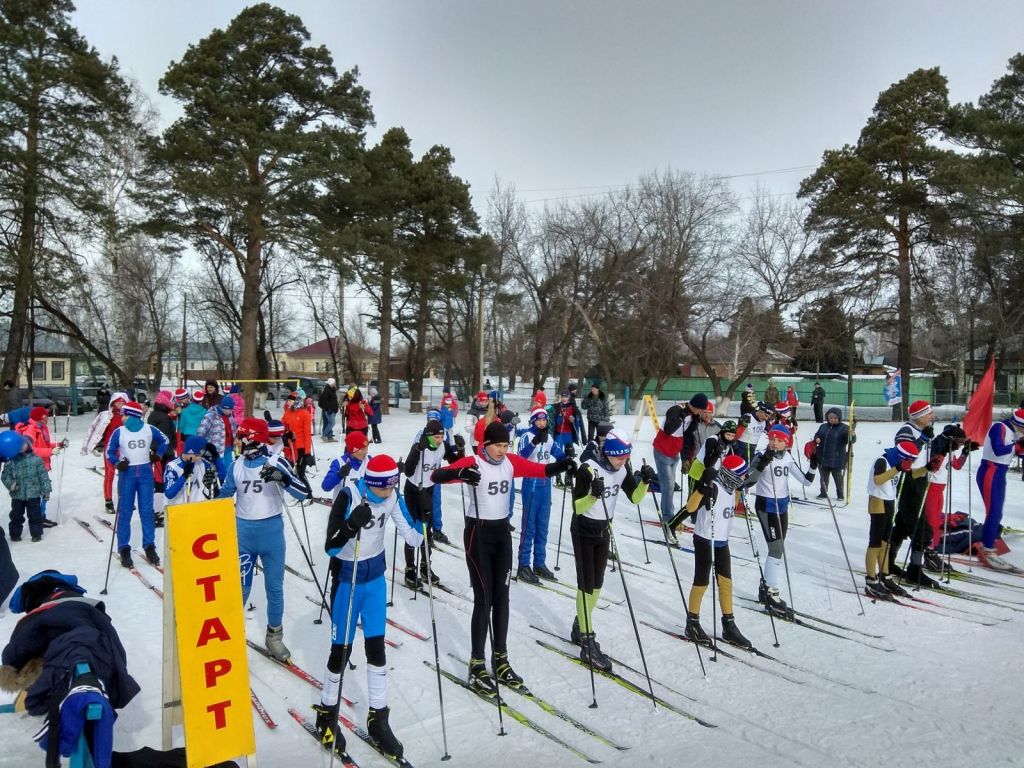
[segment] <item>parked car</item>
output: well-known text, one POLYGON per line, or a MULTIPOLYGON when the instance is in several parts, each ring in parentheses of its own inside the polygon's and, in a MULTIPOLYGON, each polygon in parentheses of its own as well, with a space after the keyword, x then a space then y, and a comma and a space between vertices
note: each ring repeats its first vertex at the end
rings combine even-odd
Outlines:
POLYGON ((41 406, 46 408, 55 416, 58 412, 55 403, 45 392, 45 387, 33 387, 33 396, 30 398, 27 396, 28 392, 27 388, 23 390, 24 394, 21 405, 30 407, 41 406))
MULTIPOLYGON (((67 414, 73 401, 71 387, 57 387, 49 386, 36 389, 42 389, 53 402, 58 414, 67 414)), ((94 392, 90 398, 80 388, 77 393, 77 408, 72 415, 79 415, 96 409, 96 400, 94 392)))

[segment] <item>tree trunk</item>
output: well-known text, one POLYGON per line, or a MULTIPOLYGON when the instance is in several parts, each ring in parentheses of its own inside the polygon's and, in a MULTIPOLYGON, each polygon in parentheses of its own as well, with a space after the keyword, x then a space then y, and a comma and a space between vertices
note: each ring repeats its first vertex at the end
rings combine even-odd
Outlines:
POLYGON ((908 417, 908 404, 910 397, 910 376, 912 361, 912 307, 910 250, 908 216, 902 210, 899 215, 898 234, 898 361, 901 375, 902 395, 900 410, 903 420, 908 417))
MULTIPOLYGON (((238 366, 239 379, 257 379, 259 371, 257 357, 260 303, 260 282, 262 267, 262 219, 260 207, 252 202, 246 211, 247 239, 243 280, 243 289, 238 366)), ((253 383, 244 383, 243 390, 248 412, 254 400, 255 388, 253 383)))
POLYGON ((411 361, 409 375, 411 401, 410 406, 410 413, 423 413, 423 382, 427 361, 429 310, 429 300, 425 290, 421 290, 417 312, 416 327, 416 342, 414 347, 410 352, 411 361))
POLYGON ((378 392, 381 396, 381 411, 384 416, 389 413, 390 393, 390 350, 391 320, 393 297, 392 275, 390 269, 390 263, 386 257, 382 264, 380 315, 380 339, 378 359, 377 384, 378 392))

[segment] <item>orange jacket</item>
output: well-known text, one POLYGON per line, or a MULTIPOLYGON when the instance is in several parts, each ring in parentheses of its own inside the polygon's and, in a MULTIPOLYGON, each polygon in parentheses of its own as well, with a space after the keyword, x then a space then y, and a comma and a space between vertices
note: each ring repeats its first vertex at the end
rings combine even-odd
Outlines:
POLYGON ((292 433, 293 439, 287 451, 289 460, 294 463, 297 459, 298 450, 302 449, 306 455, 311 454, 312 430, 312 418, 305 408, 300 407, 299 409, 286 409, 281 419, 286 429, 292 433))
POLYGON ((57 444, 52 440, 48 426, 41 422, 30 421, 16 427, 16 431, 31 440, 33 452, 41 458, 47 471, 51 471, 51 458, 57 444))

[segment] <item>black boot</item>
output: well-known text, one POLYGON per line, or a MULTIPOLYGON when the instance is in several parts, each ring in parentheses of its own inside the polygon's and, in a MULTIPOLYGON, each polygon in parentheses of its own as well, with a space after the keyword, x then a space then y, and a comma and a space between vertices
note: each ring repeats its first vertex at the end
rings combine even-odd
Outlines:
POLYGON ((553 572, 545 566, 534 566, 533 570, 535 575, 540 578, 545 580, 558 582, 558 580, 553 572))
POLYGON ((338 720, 339 705, 328 706, 321 703, 313 706, 313 710, 317 713, 315 726, 317 734, 320 739, 321 745, 339 755, 345 751, 346 741, 338 720))
POLYGON ((106 500, 104 510, 107 514, 111 514, 111 515, 115 514, 115 508, 112 500, 106 500))
POLYGON ((165 527, 165 522, 164 513, 160 512, 154 514, 154 528, 161 528, 165 527))
POLYGON ((779 589, 767 586, 764 603, 767 610, 775 616, 787 619, 792 618, 793 614, 785 601, 780 596, 779 589))
POLYGON ((379 709, 369 708, 367 718, 367 731, 371 738, 379 749, 385 754, 396 759, 402 758, 404 749, 402 744, 395 736, 389 725, 389 707, 379 709))
POLYGON ((581 646, 583 642, 579 622, 578 616, 574 617, 571 629, 570 636, 571 639, 574 644, 581 646))
POLYGON ((939 586, 937 582, 926 574, 921 565, 914 563, 910 563, 906 570, 905 583, 911 585, 918 585, 924 588, 935 589, 939 586))
POLYGON ((517 580, 530 584, 539 584, 540 580, 529 566, 520 566, 517 570, 517 580))
POLYGON ((526 690, 523 679, 513 670, 508 661, 507 653, 497 653, 494 655, 495 673, 495 677, 504 685, 511 689, 523 691, 526 690))
POLYGON ((420 580, 425 583, 429 580, 430 584, 435 585, 440 584, 440 579, 432 570, 428 569, 425 561, 422 561, 420 565, 420 580))
POLYGON ((869 598, 887 600, 892 596, 882 582, 877 578, 865 577, 865 593, 869 598))
POLYGON ((736 625, 733 614, 722 614, 722 640, 728 643, 744 649, 750 649, 753 647, 751 642, 740 632, 736 625))
POLYGON ((405 568, 404 579, 405 586, 413 590, 417 590, 421 588, 422 585, 417 575, 415 566, 408 566, 405 568))
POLYGON ((125 547, 118 550, 122 567, 130 569, 133 568, 133 561, 131 555, 131 551, 129 547, 125 547))
POLYGON ((925 551, 924 558, 924 565, 927 570, 939 573, 944 574, 952 570, 947 564, 943 557, 938 552, 929 549, 925 551))
POLYGON ((597 641, 595 633, 591 632, 582 636, 582 645, 580 653, 580 659, 585 663, 592 664, 595 670, 612 672, 612 665, 609 659, 603 654, 597 641))
POLYGON ((685 638, 693 642, 711 647, 712 643, 710 638, 700 625, 699 614, 688 613, 684 633, 685 638))
POLYGON ((485 661, 481 659, 471 659, 469 666, 469 676, 468 681, 471 689, 480 694, 489 698, 493 698, 496 694, 496 688, 494 679, 486 667, 485 661))
POLYGON ((144 550, 147 561, 154 566, 160 566, 161 562, 154 545, 150 545, 144 550))
POLYGON ((895 581, 889 574, 879 574, 879 581, 882 586, 891 596, 904 597, 908 597, 909 593, 898 584, 895 581))
POLYGON ((438 529, 434 529, 432 533, 432 537, 433 541, 439 544, 446 545, 451 545, 450 539, 442 531, 438 529))

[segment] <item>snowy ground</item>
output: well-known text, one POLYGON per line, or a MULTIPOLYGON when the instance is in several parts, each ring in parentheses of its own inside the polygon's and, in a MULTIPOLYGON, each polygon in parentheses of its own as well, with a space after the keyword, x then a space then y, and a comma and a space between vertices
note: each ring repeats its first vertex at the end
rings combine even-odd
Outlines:
MULTIPOLYGON (((774 648, 769 618, 736 605, 737 623, 758 648, 801 667, 795 670, 744 655, 758 669, 704 652, 707 677, 702 676, 694 648, 644 625, 640 632, 656 695, 719 726, 708 729, 639 697, 607 679, 597 678, 598 709, 592 709, 588 671, 540 647, 532 623, 567 634, 575 603, 551 591, 513 583, 510 660, 535 692, 630 750, 619 753, 519 697, 508 703, 593 758, 609 765, 709 764, 719 766, 1024 765, 1024 739, 1019 730, 1024 672, 1019 657, 1024 579, 983 572, 1008 587, 979 586, 954 581, 952 586, 1006 602, 1003 608, 937 595, 926 596, 947 607, 934 613, 866 602, 866 616, 860 616, 828 508, 796 504, 787 548, 796 608, 884 637, 875 640, 843 631, 844 640, 780 622, 777 626, 780 648, 774 648)), ((102 589, 107 550, 72 521, 75 514, 89 521, 102 512, 101 479, 88 469, 99 461, 77 454, 90 417, 71 419, 71 451, 55 463, 54 484, 62 479, 64 526, 48 531, 42 543, 12 543, 14 560, 24 578, 46 567, 76 573, 93 597, 102 589)), ((114 565, 106 605, 128 651, 130 669, 144 690, 121 714, 115 730, 119 749, 160 744, 161 602, 132 575, 114 565)), ((506 717, 507 737, 497 738, 496 708, 445 681, 443 690, 451 765, 576 765, 580 758, 506 717)), ((389 637, 402 647, 388 650, 392 726, 416 766, 437 765, 443 752, 436 680, 423 661, 433 659, 433 645, 388 628, 389 637)), ((273 732, 256 720, 260 766, 327 766, 329 759, 286 713, 289 706, 305 709, 318 698, 314 689, 259 656, 250 654, 252 685, 279 726, 273 732)), ((678 629, 684 614, 665 547, 651 543, 648 567, 635 508, 626 507, 616 525, 619 549, 627 565, 626 582, 638 619, 678 629)), ((285 637, 297 663, 320 678, 329 646, 329 625, 315 626, 314 585, 287 574, 285 637)), ((867 535, 865 478, 869 465, 891 441, 895 423, 859 425, 852 505, 836 509, 854 567, 862 568, 867 535)), ((463 677, 466 668, 450 656, 469 657, 469 604, 455 597, 435 601, 442 666, 463 677)), ((639 669, 642 665, 625 603, 595 612, 595 627, 606 652, 639 669)), ((29 737, 39 722, 27 716, 3 715, 1 766, 41 765, 44 758, 29 737)), ((756 597, 758 577, 742 518, 732 526, 736 596, 756 597)), ((383 450, 403 456, 423 417, 402 411, 385 418, 383 450)), ((398 586, 392 616, 429 634, 428 602, 398 586)), ((434 555, 434 567, 446 584, 468 595, 469 584, 464 560, 448 553, 434 555)), ((356 670, 345 675, 345 691, 356 703, 356 720, 365 719, 365 664, 357 641, 356 670)), ((461 543, 460 489, 444 488, 444 530, 461 543)), ((1006 523, 1024 523, 1020 475, 1010 474, 1006 523)), ((251 638, 263 642, 264 600, 259 577, 247 626, 251 638)), ((315 504, 306 507, 314 547, 321 542, 328 508, 315 504)), ((362 766, 385 766, 387 762, 350 736, 350 750, 362 766)), ((967 510, 967 472, 954 474, 954 508, 967 510)), ((558 574, 565 583, 573 580, 571 548, 566 531, 558 574)), ((634 461, 651 454, 652 429, 647 421, 635 446, 634 461)), ((555 492, 548 561, 553 567, 561 493, 555 492)), ((617 602, 624 596, 619 572, 607 574, 604 594, 617 602)), ((687 593, 692 575, 692 556, 673 552, 687 593)), ((1009 535, 1010 560, 1024 567, 1024 541, 1009 535)), ((317 445, 320 469, 315 486, 339 444, 317 445)), ((307 571, 288 526, 289 564, 307 571)), ((6 642, 18 616, 0 616, 0 642, 6 642)), ((703 623, 711 629, 711 594, 704 601, 703 623)), ((314 556, 319 575, 326 571, 326 557, 319 549, 314 556)), ((642 507, 644 519, 656 519, 650 499, 642 507)), ((979 519, 984 515, 975 489, 972 508, 979 519)), ((620 415, 618 424, 631 429, 634 418, 620 415)), ((157 579, 156 571, 139 564, 146 577, 157 579)), ((623 672, 644 688, 642 675, 623 672)), ((649 539, 659 530, 644 525, 649 539)))

